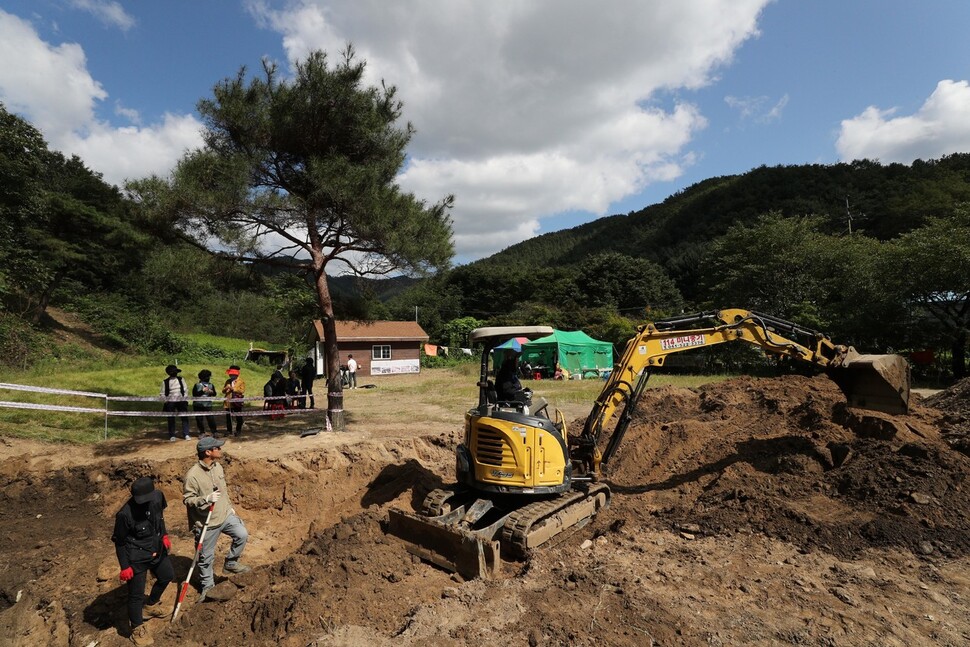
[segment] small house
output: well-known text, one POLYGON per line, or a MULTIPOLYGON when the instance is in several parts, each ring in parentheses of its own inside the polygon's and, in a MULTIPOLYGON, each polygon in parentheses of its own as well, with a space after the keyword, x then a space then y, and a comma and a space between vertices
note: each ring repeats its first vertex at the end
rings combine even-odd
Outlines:
MULTIPOLYGON (((430 338, 416 321, 335 321, 340 366, 345 366, 351 354, 358 363, 358 377, 363 376, 397 374, 412 374, 420 372, 420 349, 430 338)), ((310 341, 314 343, 314 352, 318 375, 322 375, 325 367, 323 356, 323 329, 321 320, 314 320, 310 341)))

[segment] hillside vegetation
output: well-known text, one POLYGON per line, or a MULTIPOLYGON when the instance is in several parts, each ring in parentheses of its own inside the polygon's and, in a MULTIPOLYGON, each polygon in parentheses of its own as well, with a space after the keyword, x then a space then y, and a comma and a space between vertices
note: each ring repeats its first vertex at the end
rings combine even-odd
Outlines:
MULTIPOLYGON (((643 321, 681 312, 731 306, 763 311, 823 331, 837 341, 871 352, 931 350, 932 362, 916 367, 925 375, 943 379, 965 375, 970 313, 970 213, 970 155, 962 154, 907 165, 860 161, 847 164, 761 167, 744 174, 708 179, 639 211, 604 218, 519 243, 491 257, 425 277, 331 277, 333 306, 338 319, 411 319, 416 316, 435 344, 467 347, 467 332, 478 325, 547 324, 566 330, 580 329, 620 346, 643 321)), ((205 249, 200 235, 154 203, 152 193, 129 194, 109 185, 80 161, 49 150, 35 127, 0 107, 0 228, 0 363, 15 369, 103 361, 80 345, 57 343, 58 323, 49 316, 51 306, 74 315, 98 335, 104 349, 163 365, 177 356, 188 361, 223 361, 224 355, 204 335, 256 341, 270 347, 304 349, 311 319, 321 316, 310 275, 240 262, 205 249)), ((709 362, 714 371, 735 361, 712 353, 709 362)))
POLYGON ((456 316, 470 316, 488 322, 543 321, 564 329, 580 329, 620 345, 645 320, 685 311, 734 306, 762 311, 822 330, 838 340, 874 352, 934 349, 937 363, 919 368, 925 372, 965 374, 970 282, 962 268, 970 261, 970 230, 966 204, 970 193, 970 155, 962 154, 908 165, 858 161, 850 164, 761 167, 744 174, 705 180, 640 211, 609 217, 519 243, 491 257, 458 268, 396 299, 401 314, 420 304, 437 310, 425 313, 424 325, 435 333, 456 316))

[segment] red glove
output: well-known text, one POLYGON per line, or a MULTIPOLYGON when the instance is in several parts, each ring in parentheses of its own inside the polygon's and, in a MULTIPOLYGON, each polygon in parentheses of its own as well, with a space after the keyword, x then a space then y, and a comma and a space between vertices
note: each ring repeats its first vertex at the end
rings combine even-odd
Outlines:
POLYGON ((171 542, 169 537, 167 534, 162 536, 162 543, 165 549, 169 551, 171 550, 171 542))
POLYGON ((127 582, 133 578, 134 574, 132 566, 122 570, 121 569, 119 576, 120 581, 127 582))

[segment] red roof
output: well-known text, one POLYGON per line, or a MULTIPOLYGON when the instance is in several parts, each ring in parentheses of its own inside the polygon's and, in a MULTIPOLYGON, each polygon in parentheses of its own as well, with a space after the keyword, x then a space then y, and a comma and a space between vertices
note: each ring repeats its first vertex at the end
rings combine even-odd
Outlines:
MULTIPOLYGON (((409 341, 424 342, 428 341, 429 337, 416 321, 375 321, 371 322, 359 321, 336 321, 336 333, 338 340, 387 341, 409 341)), ((322 340, 324 336, 321 320, 314 320, 313 323, 316 340, 322 340)))

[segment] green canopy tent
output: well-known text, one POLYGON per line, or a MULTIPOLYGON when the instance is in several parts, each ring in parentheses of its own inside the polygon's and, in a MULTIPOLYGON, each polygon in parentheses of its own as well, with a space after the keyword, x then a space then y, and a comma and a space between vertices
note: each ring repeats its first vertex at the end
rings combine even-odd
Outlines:
POLYGON ((578 374, 588 377, 592 374, 599 375, 601 370, 613 368, 613 347, 611 343, 594 339, 582 331, 556 331, 551 335, 534 340, 523 345, 520 364, 527 362, 534 367, 540 366, 545 367, 547 374, 551 375, 557 365, 571 374, 578 374))

